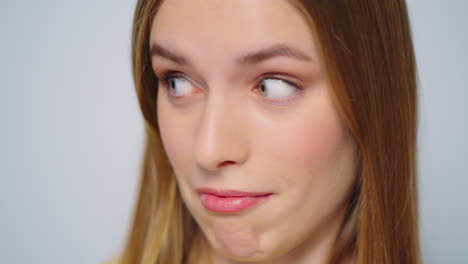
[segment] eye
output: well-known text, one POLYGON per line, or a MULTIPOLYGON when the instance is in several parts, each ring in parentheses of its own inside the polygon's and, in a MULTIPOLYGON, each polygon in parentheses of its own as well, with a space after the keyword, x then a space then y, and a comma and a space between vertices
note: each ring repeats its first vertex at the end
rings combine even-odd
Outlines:
POLYGON ((163 85, 169 90, 169 91, 172 96, 177 97, 182 97, 184 96, 192 93, 191 91, 193 88, 190 82, 185 79, 185 78, 178 76, 173 76, 167 75, 162 78, 163 85))
POLYGON ((287 98, 294 94, 298 88, 292 84, 291 84, 286 81, 280 79, 266 78, 268 79, 263 79, 258 88, 260 94, 271 100, 279 100, 287 98))

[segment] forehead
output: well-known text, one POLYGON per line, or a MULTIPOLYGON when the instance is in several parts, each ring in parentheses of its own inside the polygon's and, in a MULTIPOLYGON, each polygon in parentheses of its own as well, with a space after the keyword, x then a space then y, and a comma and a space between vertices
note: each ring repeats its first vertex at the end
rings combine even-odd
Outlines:
POLYGON ((309 26, 305 18, 291 1, 283 0, 164 0, 156 15, 151 28, 150 43, 157 43, 175 50, 198 53, 203 50, 209 51, 210 55, 230 55, 235 56, 240 50, 245 51, 258 49, 275 44, 289 44, 301 49, 313 56, 315 52, 314 40, 309 26))

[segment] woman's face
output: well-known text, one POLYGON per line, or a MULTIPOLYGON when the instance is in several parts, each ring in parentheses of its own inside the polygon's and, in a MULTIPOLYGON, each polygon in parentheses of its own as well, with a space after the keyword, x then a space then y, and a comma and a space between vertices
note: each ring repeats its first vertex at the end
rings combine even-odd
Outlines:
POLYGON ((346 202, 355 178, 357 148, 353 139, 348 133, 333 104, 322 63, 319 57, 314 37, 304 17, 289 0, 242 0, 230 1, 208 0, 165 0, 152 23, 150 42, 152 53, 152 67, 159 80, 157 108, 159 125, 163 144, 175 173, 183 200, 206 237, 215 258, 243 261, 262 261, 282 258, 297 259, 322 253, 337 234, 346 202), (249 193, 224 192, 220 194, 202 187, 220 191, 233 190, 249 193))

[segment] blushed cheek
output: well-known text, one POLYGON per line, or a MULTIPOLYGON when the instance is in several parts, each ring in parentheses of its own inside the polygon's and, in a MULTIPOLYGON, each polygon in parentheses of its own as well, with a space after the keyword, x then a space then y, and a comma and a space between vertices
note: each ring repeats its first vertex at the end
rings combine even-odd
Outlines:
POLYGON ((190 146, 193 145, 189 141, 190 138, 185 134, 184 136, 180 131, 187 131, 176 126, 172 126, 168 125, 170 126, 164 128, 164 131, 161 131, 161 135, 163 142, 164 148, 171 163, 177 175, 185 175, 188 173, 179 170, 184 170, 190 168, 190 146))
POLYGON ((167 156, 177 175, 181 173, 180 169, 188 168, 190 159, 189 160, 190 151, 190 147, 191 143, 189 142, 190 138, 187 134, 189 130, 181 127, 181 122, 174 122, 174 120, 181 120, 175 115, 169 111, 162 111, 158 120, 161 136, 162 143, 167 156))
POLYGON ((304 180, 298 175, 315 175, 325 170, 330 164, 336 152, 343 143, 344 136, 343 129, 335 115, 325 115, 320 116, 314 115, 289 125, 287 129, 281 129, 281 133, 272 136, 274 144, 270 144, 268 152, 270 156, 274 155, 273 159, 279 161, 275 164, 284 164, 284 170, 289 171, 283 180, 290 184, 297 184, 304 180))

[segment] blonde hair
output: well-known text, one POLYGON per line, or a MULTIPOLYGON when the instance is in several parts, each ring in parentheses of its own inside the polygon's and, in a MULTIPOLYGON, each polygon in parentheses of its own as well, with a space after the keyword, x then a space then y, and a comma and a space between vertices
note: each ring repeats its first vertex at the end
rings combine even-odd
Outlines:
MULTIPOLYGON (((420 253, 418 235, 417 185, 416 177, 417 92, 416 66, 406 2, 402 0, 383 1, 377 0, 348 1, 344 0, 298 1, 300 8, 310 21, 328 77, 337 109, 359 145, 360 151, 359 171, 354 190, 348 206, 348 213, 342 228, 342 236, 336 242, 335 251, 328 262, 337 263, 350 256, 355 263, 370 264, 420 264, 420 253)), ((158 126, 156 109, 158 81, 152 70, 149 49, 149 38, 152 21, 162 1, 156 0, 139 0, 135 10, 132 39, 132 60, 134 81, 139 102, 146 126, 146 143, 138 197, 126 246, 120 258, 121 264, 178 264, 187 263, 197 252, 191 252, 194 237, 200 230, 185 206, 178 191, 175 178, 162 144, 158 126)))

